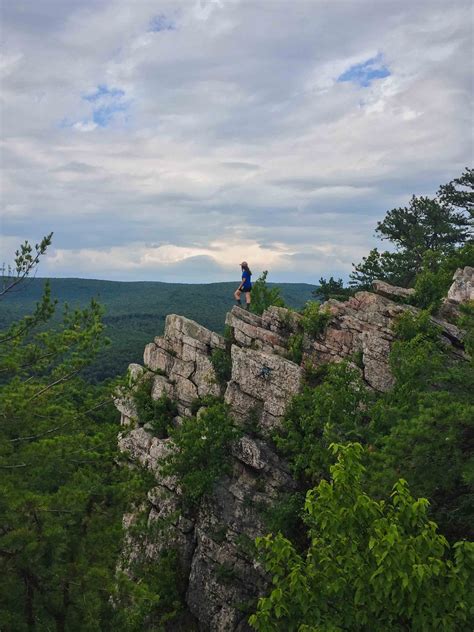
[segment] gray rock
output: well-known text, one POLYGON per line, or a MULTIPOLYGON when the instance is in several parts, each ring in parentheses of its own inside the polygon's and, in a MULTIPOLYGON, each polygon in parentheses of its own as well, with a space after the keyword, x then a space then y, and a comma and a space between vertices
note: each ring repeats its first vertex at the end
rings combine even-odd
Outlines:
MULTIPOLYGON (((146 347, 144 355, 145 368, 133 364, 134 379, 153 378, 152 396, 155 400, 165 393, 175 399, 179 415, 172 423, 179 425, 191 416, 191 406, 198 397, 223 394, 236 422, 242 426, 244 433, 228 453, 229 472, 215 483, 212 493, 202 500, 194 517, 182 513, 179 480, 161 475, 161 465, 174 446, 170 440, 155 438, 149 428, 132 425, 137 416, 132 398, 118 394, 115 403, 122 414, 122 424, 131 424, 119 436, 119 448, 128 454, 131 463, 138 462, 152 472, 157 484, 142 505, 155 534, 148 539, 134 539, 130 526, 137 520, 138 509, 124 516, 124 525, 128 529, 121 566, 126 570, 132 560, 143 558, 154 561, 169 547, 178 547, 182 568, 188 579, 186 600, 190 613, 197 618, 200 630, 212 632, 251 632, 241 605, 268 590, 268 578, 244 545, 265 532, 264 511, 277 504, 284 494, 292 493, 297 488, 286 465, 273 450, 270 442, 261 438, 280 425, 289 400, 301 389, 304 369, 285 357, 290 335, 302 331, 300 315, 283 308, 271 307, 260 317, 236 307, 226 316, 234 341, 231 349, 232 369, 231 378, 224 390, 217 382, 211 359, 213 349, 226 349, 224 338, 185 318, 175 315, 167 316, 164 334, 146 347), (146 368, 164 373, 153 376, 146 368)), ((404 290, 377 282, 377 291, 383 293, 360 292, 346 302, 331 300, 325 303, 333 318, 317 339, 304 338, 304 361, 317 366, 327 362, 347 361, 360 372, 368 387, 384 393, 394 385, 388 357, 394 340, 393 324, 405 312, 420 313, 415 307, 394 302, 391 297, 406 298, 404 290)), ((464 357, 462 330, 440 318, 433 318, 448 349, 459 357, 464 357)), ((454 306, 472 296, 472 267, 457 272, 449 300, 454 306)), ((201 406, 198 416, 206 410, 201 406)))
POLYGON ((439 312, 440 317, 449 321, 456 321, 461 314, 460 307, 461 304, 474 300, 474 268, 467 265, 466 267, 457 269, 453 277, 453 283, 450 288, 447 296, 443 302, 439 312))
MULTIPOLYGON (((278 356, 249 349, 243 349, 234 344, 231 351, 232 355, 232 376, 228 389, 232 387, 232 394, 235 395, 236 391, 232 384, 238 385, 239 390, 258 402, 263 402, 263 410, 271 414, 278 421, 283 415, 289 399, 298 392, 301 386, 303 371, 297 364, 278 356)), ((231 403, 232 397, 226 397, 226 401, 231 403)), ((244 412, 250 413, 251 409, 244 412)))
POLYGON ((414 295, 416 291, 412 288, 406 288, 395 286, 381 280, 375 280, 372 284, 373 289, 376 293, 388 298, 393 299, 401 298, 406 299, 414 295))
POLYGON ((172 399, 175 397, 174 391, 174 387, 167 378, 163 376, 158 375, 153 378, 153 383, 151 393, 151 398, 154 400, 158 400, 161 396, 165 395, 172 399))

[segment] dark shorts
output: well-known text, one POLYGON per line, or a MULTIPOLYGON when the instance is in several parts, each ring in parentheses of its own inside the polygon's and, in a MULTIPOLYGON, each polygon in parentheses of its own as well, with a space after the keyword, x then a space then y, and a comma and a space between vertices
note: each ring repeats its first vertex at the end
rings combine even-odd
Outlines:
POLYGON ((241 291, 242 292, 246 293, 251 292, 252 288, 251 286, 247 287, 244 286, 241 291))

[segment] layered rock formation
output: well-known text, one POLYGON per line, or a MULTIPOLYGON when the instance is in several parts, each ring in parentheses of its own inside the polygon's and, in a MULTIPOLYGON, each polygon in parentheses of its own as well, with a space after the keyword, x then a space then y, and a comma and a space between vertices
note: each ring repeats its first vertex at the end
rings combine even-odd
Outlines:
POLYGON ((454 281, 448 292, 447 296, 443 302, 440 312, 441 317, 452 320, 460 316, 459 306, 463 303, 470 301, 474 301, 474 267, 467 266, 463 269, 458 269, 455 274, 453 280, 454 281))
MULTIPOLYGON (((144 366, 132 365, 131 372, 136 380, 146 373, 152 381, 152 397, 157 400, 164 392, 176 402, 179 414, 174 421, 179 424, 206 395, 222 396, 229 405, 235 421, 245 427, 251 417, 262 439, 245 433, 228 456, 232 464, 231 473, 216 483, 213 494, 205 499, 193 516, 180 513, 179 481, 163 477, 160 472, 161 462, 171 448, 170 439, 159 439, 139 422, 133 399, 119 398, 116 403, 122 414, 122 423, 126 428, 119 438, 121 449, 150 470, 156 477, 156 486, 149 494, 146 503, 150 525, 165 520, 169 528, 160 537, 148 542, 140 554, 156 560, 163 549, 172 546, 179 548, 182 566, 188 578, 186 602, 202 631, 228 632, 249 630, 245 606, 266 588, 266 577, 242 544, 265 532, 261 509, 270 506, 284 494, 296 488, 286 466, 265 438, 281 421, 289 401, 301 388, 306 364, 317 365, 345 360, 357 361, 368 387, 378 391, 386 391, 394 384, 387 358, 394 338, 393 321, 406 310, 417 312, 415 308, 393 301, 389 296, 399 298, 407 295, 384 283, 375 287, 385 295, 362 291, 346 302, 331 300, 325 304, 331 315, 330 323, 316 339, 303 334, 303 358, 300 366, 287 358, 289 343, 294 334, 302 335, 301 316, 282 308, 270 307, 260 318, 235 306, 227 316, 229 335, 227 339, 183 317, 173 315, 167 316, 164 335, 147 345, 144 354, 144 366), (224 384, 218 382, 211 357, 217 350, 231 354, 232 365, 230 380, 224 384)), ((441 329, 441 337, 454 353, 462 355, 462 332, 452 324, 434 318, 441 329)), ((456 275, 450 298, 472 296, 472 267, 456 275)), ((129 555, 134 556, 133 540, 129 539, 129 555)), ((125 517, 125 524, 132 523, 135 517, 131 514, 125 517)))

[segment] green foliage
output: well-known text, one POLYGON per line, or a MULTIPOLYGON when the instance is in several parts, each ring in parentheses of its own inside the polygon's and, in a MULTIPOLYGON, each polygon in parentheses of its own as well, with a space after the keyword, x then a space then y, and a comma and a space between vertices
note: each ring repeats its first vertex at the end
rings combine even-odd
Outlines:
POLYGON ((196 505, 203 495, 210 492, 215 482, 222 476, 230 471, 231 461, 229 457, 229 451, 233 442, 239 437, 239 432, 233 423, 226 404, 220 402, 212 405, 205 409, 195 418, 185 419, 181 425, 170 430, 170 435, 173 441, 175 449, 168 456, 162 469, 163 475, 174 475, 178 477, 182 491, 184 506, 192 507, 196 505))
POLYGON ((389 211, 382 222, 378 222, 376 231, 382 239, 387 239, 394 243, 398 250, 411 254, 416 262, 421 263, 422 257, 426 251, 443 252, 450 252, 459 244, 465 242, 469 234, 468 228, 469 224, 465 213, 457 211, 450 206, 441 204, 439 200, 413 196, 408 207, 398 208, 389 211))
POLYGON ((450 183, 441 186, 438 192, 438 196, 442 204, 466 210, 470 214, 471 218, 473 217, 474 203, 474 168, 466 168, 459 178, 454 179, 450 183))
POLYGON ((361 262, 357 265, 353 264, 353 270, 350 276, 350 280, 349 284, 353 290, 371 290, 373 281, 380 280, 388 282, 392 284, 404 286, 409 284, 414 277, 413 270, 413 259, 410 253, 402 252, 395 253, 386 251, 380 252, 376 247, 369 252, 368 257, 363 257, 361 262))
MULTIPOLYGON (((174 549, 168 549, 162 552, 159 559, 145 559, 141 556, 133 556, 130 567, 126 573, 118 573, 116 585, 113 597, 117 606, 114 619, 115 629, 122 630, 126 632, 140 632, 145 629, 151 632, 163 632, 170 629, 168 624, 173 623, 173 629, 177 629, 178 622, 186 613, 185 601, 186 581, 179 557, 179 552, 174 549)), ((197 630, 192 621, 186 627, 187 631, 197 630)))
POLYGON ((321 307, 319 303, 314 301, 308 301, 302 313, 302 325, 305 332, 312 337, 316 337, 324 332, 327 325, 331 319, 331 315, 329 311, 321 307))
POLYGON ((213 349, 211 356, 211 362, 215 372, 218 383, 224 388, 231 377, 232 365, 232 361, 230 353, 230 349, 213 349))
POLYGON ((274 533, 280 533, 291 540, 295 543, 299 542, 305 538, 302 518, 304 503, 304 492, 297 491, 292 493, 288 493, 281 496, 263 511, 263 518, 267 531, 274 533))
POLYGON ((9 267, 7 276, 4 274, 5 270, 3 268, 2 281, 0 291, 0 298, 10 292, 25 279, 30 276, 38 265, 41 257, 45 254, 52 241, 53 232, 42 239, 40 243, 35 244, 34 250, 30 243, 26 240, 15 253, 15 263, 13 267, 9 267))
POLYGON ((330 456, 327 449, 329 444, 336 439, 340 441, 361 438, 367 434, 367 407, 370 401, 370 396, 358 373, 346 363, 327 365, 323 382, 315 388, 305 387, 302 392, 293 398, 284 417, 281 431, 277 432, 274 438, 277 447, 289 461, 292 472, 301 482, 313 484, 328 472, 330 456))
POLYGON ((304 337, 302 333, 296 333, 291 335, 290 336, 287 343, 288 349, 288 353, 286 357, 297 364, 301 364, 303 356, 303 341, 304 337))
MULTIPOLYGON (((138 470, 117 467, 121 457, 117 449, 118 415, 112 404, 113 385, 91 386, 80 376, 88 364, 105 346, 101 307, 93 300, 87 309, 64 309, 61 319, 55 318, 55 306, 48 284, 32 315, 26 316, 0 333, 0 617, 3 629, 18 632, 35 629, 79 630, 95 631, 112 629, 113 613, 110 599, 115 581, 115 568, 122 541, 122 517, 128 501, 144 493, 144 485, 138 470)), ((28 274, 36 259, 33 254, 20 254, 20 276, 28 274)), ((44 252, 47 243, 43 241, 36 252, 44 252)))
POLYGON ((464 339, 464 343, 466 351, 471 357, 474 357, 474 301, 470 301, 460 307, 461 315, 459 321, 459 325, 465 329, 466 333, 464 339))
POLYGON ((326 301, 330 299, 335 299, 341 301, 345 301, 353 294, 353 290, 350 288, 344 288, 344 284, 341 278, 337 280, 331 276, 328 280, 322 277, 319 280, 319 284, 313 292, 314 297, 319 300, 326 301))
POLYGON ((142 425, 148 424, 156 435, 160 438, 166 438, 169 434, 169 429, 174 419, 178 414, 176 403, 172 401, 165 392, 156 400, 152 398, 151 393, 153 385, 153 377, 144 375, 132 388, 133 399, 137 410, 138 422, 142 425))
POLYGON ((433 312, 438 310, 441 304, 442 299, 446 296, 449 288, 452 282, 453 275, 457 268, 461 268, 474 265, 474 243, 469 243, 452 254, 445 256, 433 251, 427 251, 423 258, 422 268, 417 277, 414 285, 415 293, 412 303, 418 307, 424 309, 429 309, 433 312))
POLYGON ((285 303, 281 295, 281 289, 277 286, 270 287, 267 282, 268 271, 264 271, 253 285, 252 294, 251 311, 256 314, 260 315, 271 306, 285 307, 285 303))
POLYGON ((358 444, 331 445, 338 462, 331 467, 332 481, 322 481, 306 494, 305 521, 307 525, 309 545, 305 553, 299 554, 292 543, 282 535, 269 535, 257 539, 265 567, 272 579, 273 588, 268 595, 259 599, 257 611, 248 619, 253 628, 260 632, 322 632, 350 630, 380 632, 410 630, 439 630, 455 632, 468 628, 474 606, 472 588, 474 565, 474 543, 459 542, 451 548, 445 538, 437 533, 437 525, 429 520, 427 513, 428 501, 423 498, 416 500, 411 496, 406 481, 400 479, 395 485, 388 501, 376 500, 363 491, 362 447, 358 444))
POLYGON ((222 398, 211 395, 207 395, 205 396, 196 398, 191 402, 190 409, 192 415, 195 416, 201 408, 205 408, 211 406, 221 403, 222 398))
POLYGON ((452 539, 463 537, 473 537, 474 499, 474 464, 471 439, 474 435, 474 374, 472 361, 455 362, 440 344, 437 337, 437 328, 430 323, 428 313, 422 312, 417 318, 407 312, 398 324, 397 331, 400 338, 393 346, 391 357, 392 370, 396 380, 394 388, 381 396, 371 411, 371 428, 377 448, 374 456, 378 467, 373 473, 373 489, 379 491, 388 488, 390 480, 402 471, 415 493, 429 497, 432 504, 431 511, 444 533, 452 539))
POLYGON ((433 260, 439 260, 452 254, 456 248, 468 241, 470 233, 468 215, 472 212, 474 183, 471 169, 466 169, 461 177, 441 187, 436 198, 418 197, 413 196, 408 207, 396 208, 388 211, 384 219, 377 224, 376 233, 383 240, 387 240, 393 244, 395 252, 386 251, 381 253, 375 248, 358 265, 354 265, 350 285, 359 289, 369 289, 374 279, 381 279, 397 285, 412 286, 418 274, 425 270, 425 276, 419 281, 418 294, 421 306, 427 307, 429 302, 439 298, 434 291, 439 282, 444 283, 444 277, 440 271, 440 279, 434 279, 430 276, 437 272, 431 266, 426 267, 426 257, 428 252, 433 260))

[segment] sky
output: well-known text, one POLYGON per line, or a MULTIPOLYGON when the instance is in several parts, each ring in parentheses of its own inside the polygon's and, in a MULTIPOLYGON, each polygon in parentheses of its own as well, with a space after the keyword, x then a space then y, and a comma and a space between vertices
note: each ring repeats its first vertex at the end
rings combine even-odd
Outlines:
POLYGON ((241 260, 247 260, 255 275, 267 268, 270 281, 316 283, 320 276, 348 277, 352 265, 377 244, 373 229, 389 209, 407 204, 412 194, 430 195, 473 163, 472 114, 473 4, 462 0, 310 0, 6 0, 2 3, 0 40, 1 220, 0 262, 10 262, 18 245, 26 239, 34 243, 53 230, 53 243, 38 272, 40 276, 181 282, 206 282, 239 279, 241 260))

